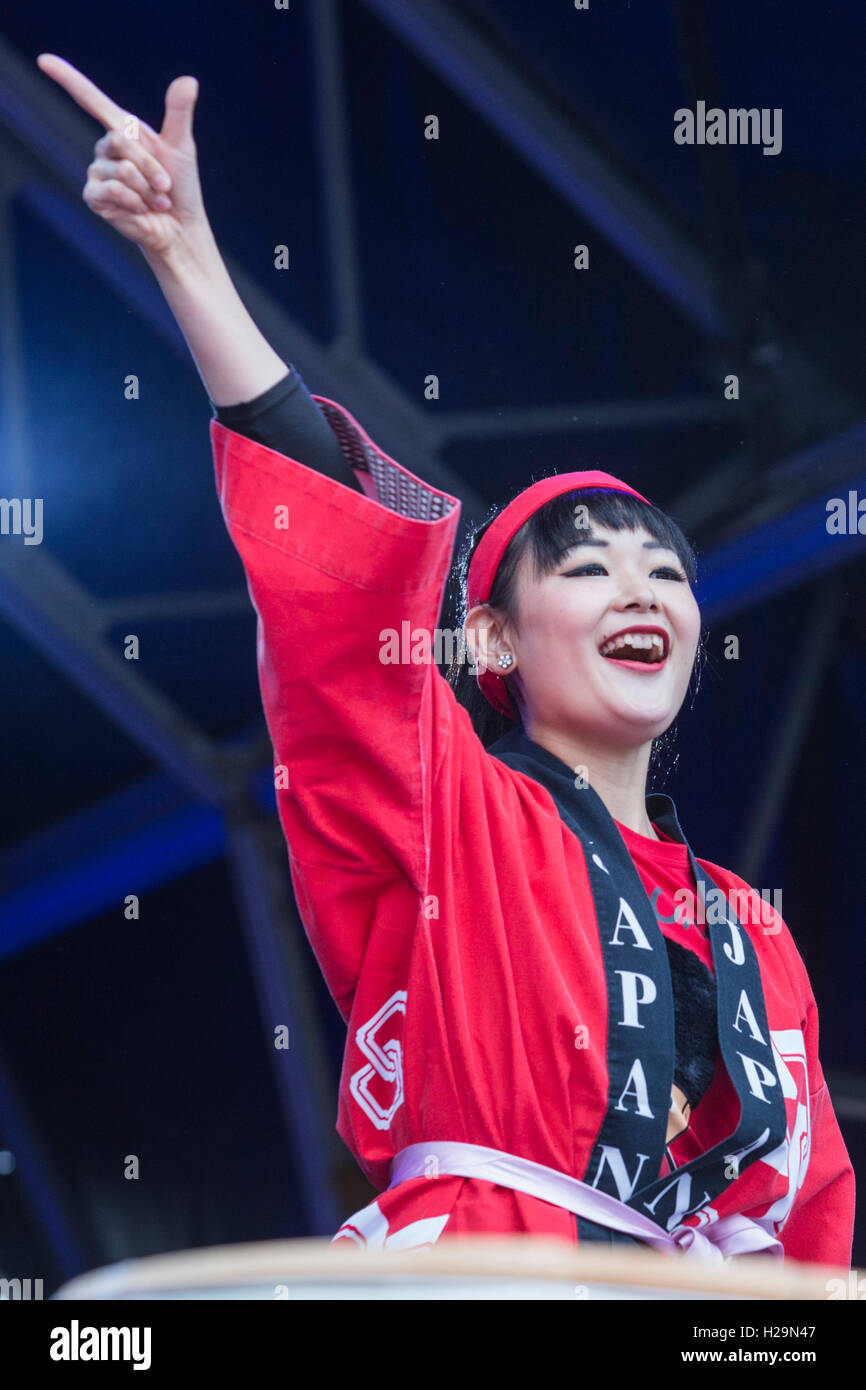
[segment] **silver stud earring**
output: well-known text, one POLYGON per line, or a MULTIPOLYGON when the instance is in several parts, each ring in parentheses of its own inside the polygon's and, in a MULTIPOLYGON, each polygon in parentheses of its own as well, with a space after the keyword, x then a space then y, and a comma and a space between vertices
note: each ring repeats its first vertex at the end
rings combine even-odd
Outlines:
POLYGON ((498 664, 500 668, 506 669, 512 666, 514 658, 511 653, 505 652, 498 657, 498 664))

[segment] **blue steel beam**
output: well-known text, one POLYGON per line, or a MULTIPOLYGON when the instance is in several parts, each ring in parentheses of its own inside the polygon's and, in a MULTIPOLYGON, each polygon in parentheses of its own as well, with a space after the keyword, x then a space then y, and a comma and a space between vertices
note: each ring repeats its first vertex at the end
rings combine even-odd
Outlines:
POLYGON ((134 666, 105 643, 97 603, 54 558, 35 547, 7 546, 0 548, 0 612, 21 633, 183 786, 193 799, 215 805, 227 804, 241 789, 237 772, 225 765, 215 745, 156 688, 135 671, 134 666))
MULTIPOLYGON (((154 814, 137 820, 131 832, 123 803, 111 798, 104 810, 87 812, 89 820, 77 829, 77 817, 63 831, 53 828, 0 855, 0 883, 8 890, 0 906, 0 957, 26 948, 31 942, 72 927, 115 903, 131 882, 152 888, 223 852, 223 832, 216 820, 177 801, 161 809, 156 803, 167 795, 165 782, 153 778, 154 814), (45 864, 53 865, 51 875, 44 875, 45 864)), ((805 583, 805 579, 861 557, 866 551, 866 534, 830 535, 827 528, 827 496, 866 498, 866 473, 836 480, 827 492, 791 512, 700 556, 697 596, 705 623, 715 622, 805 583)), ((274 807, 272 766, 267 766, 255 778, 256 799, 261 806, 274 807)), ((790 474, 810 460, 816 468, 821 465, 814 449, 782 467, 790 474)), ((857 431, 818 449, 853 448, 860 437, 857 431)))
MULTIPOLYGON (((12 1076, 4 1055, 0 1052, 0 1120, 4 1141, 15 1157, 17 1173, 66 1280, 86 1269, 84 1255, 49 1167, 43 1160, 41 1147, 37 1141, 20 1102, 12 1076)), ((7 1271, 7 1277, 31 1277, 29 1271, 7 1271)))
POLYGON ((318 1045, 312 993, 307 977, 310 957, 298 948, 299 925, 291 904, 285 872, 285 845, 274 821, 260 813, 227 825, 227 854, 234 882, 235 895, 264 1029, 264 1036, 287 1133, 298 1169, 311 1235, 331 1234, 341 1222, 330 1175, 339 1155, 330 1117, 331 1091, 323 1049, 318 1045), (290 1025, 286 1048, 277 1048, 275 1030, 290 1025))
MULTIPOLYGON (((463 99, 568 205, 587 219, 621 254, 705 336, 714 341, 729 341, 736 334, 716 265, 703 249, 680 231, 676 224, 580 132, 575 118, 564 115, 545 98, 520 67, 506 61, 460 12, 459 6, 438 0, 363 0, 368 8, 463 99)), ((785 335, 768 314, 765 327, 782 355, 786 410, 796 419, 807 401, 812 412, 820 411, 818 427, 833 429, 858 415, 858 403, 828 375, 822 366, 785 335)))
MULTIPOLYGON (((98 915, 121 907, 127 893, 143 894, 223 856, 227 848, 223 817, 213 808, 190 804, 175 783, 166 776, 153 775, 0 851, 0 959, 9 958, 98 915)), ((266 767, 249 780, 254 804, 273 812, 275 804, 272 767, 266 767)))
MULTIPOLYGON (((84 207, 80 197, 95 138, 104 132, 30 62, 26 62, 0 38, 0 162, 6 163, 8 180, 29 207, 160 334, 173 349, 188 358, 188 349, 156 282, 137 249, 126 242, 84 207)), ((325 346, 230 256, 223 257, 240 295, 261 331, 286 361, 296 363, 318 392, 338 400, 363 422, 369 417, 379 422, 379 443, 394 457, 405 460, 421 476, 453 496, 460 492, 468 516, 481 517, 487 510, 486 500, 458 480, 436 453, 436 441, 429 416, 363 352, 352 349, 352 317, 343 324, 350 333, 325 346)), ((331 85, 323 95, 328 119, 339 118, 340 101, 332 86, 339 72, 326 46, 331 41, 326 21, 320 36, 321 74, 331 85)), ((334 227, 332 267, 338 274, 337 290, 348 293, 356 276, 351 266, 333 266, 333 259, 347 249, 339 228, 334 227)), ((322 130, 323 154, 333 153, 328 141, 335 133, 322 130)), ((360 313, 360 287, 355 306, 360 313)))
POLYGON ((728 322, 720 300, 720 285, 710 261, 579 133, 574 121, 561 115, 517 68, 504 61, 456 9, 437 0, 363 0, 367 7, 393 31, 522 157, 574 210, 584 215, 665 297, 669 298, 700 331, 716 339, 727 336, 728 322))
MULTIPOLYGON (((56 867, 51 859, 46 860, 42 875, 25 886, 5 894, 0 905, 0 959, 11 957, 69 928, 113 909, 120 913, 127 894, 141 895, 223 855, 226 846, 221 815, 208 807, 190 806, 163 816, 156 824, 131 833, 81 858, 56 867)), ((106 826, 111 826, 111 816, 106 814, 106 826)))
POLYGON ((734 612, 742 612, 814 577, 866 554, 866 534, 831 534, 827 532, 827 495, 847 500, 850 491, 857 498, 866 499, 866 473, 843 484, 834 485, 830 494, 813 499, 792 512, 768 522, 757 529, 717 547, 699 560, 698 602, 705 622, 713 622, 734 612))

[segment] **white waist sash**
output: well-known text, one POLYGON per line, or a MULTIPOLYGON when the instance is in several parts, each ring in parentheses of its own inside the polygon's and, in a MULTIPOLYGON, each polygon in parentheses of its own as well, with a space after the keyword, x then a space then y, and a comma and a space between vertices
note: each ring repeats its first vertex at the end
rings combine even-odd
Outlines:
POLYGON ((681 1225, 670 1233, 643 1214, 615 1198, 557 1170, 505 1152, 471 1144, 452 1142, 424 1142, 405 1147, 391 1161, 389 1189, 404 1181, 421 1176, 430 1177, 430 1158, 436 1159, 436 1176, 451 1175, 479 1179, 520 1191, 639 1240, 659 1250, 718 1261, 737 1255, 766 1251, 782 1259, 785 1251, 780 1241, 752 1219, 739 1215, 723 1218, 700 1229, 681 1225))

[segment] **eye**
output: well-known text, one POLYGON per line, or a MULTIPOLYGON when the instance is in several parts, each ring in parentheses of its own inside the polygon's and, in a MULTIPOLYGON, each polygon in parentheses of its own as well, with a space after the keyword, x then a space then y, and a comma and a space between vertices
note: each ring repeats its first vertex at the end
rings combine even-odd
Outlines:
POLYGON ((592 571, 606 572, 601 565, 596 562, 581 566, 575 569, 564 572, 563 577, 573 577, 571 576, 586 574, 592 571))
MULTIPOLYGON (((593 562, 562 573, 564 577, 569 577, 588 574, 594 571, 604 574, 608 572, 597 562, 593 562)), ((680 582, 687 582, 685 575, 671 566, 663 566, 655 569, 651 572, 669 579, 680 582)))

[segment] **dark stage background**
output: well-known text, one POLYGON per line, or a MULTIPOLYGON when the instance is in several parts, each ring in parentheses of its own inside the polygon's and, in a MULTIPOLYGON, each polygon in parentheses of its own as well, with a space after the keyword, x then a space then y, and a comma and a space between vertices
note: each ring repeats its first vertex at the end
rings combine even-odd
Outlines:
MULTIPOLYGON (((678 720, 677 759, 666 780, 697 853, 783 896, 783 914, 805 959, 820 1009, 823 1064, 855 1169, 866 1160, 865 932, 858 882, 866 849, 866 567, 863 536, 826 534, 827 499, 866 494, 863 64, 866 12, 858 3, 593 3, 583 12, 563 0, 374 0, 122 5, 44 0, 0 15, 0 441, 2 494, 45 498, 44 544, 0 537, 0 705, 4 770, 0 828, 0 1275, 44 1277, 47 1292, 79 1269, 176 1247, 328 1232, 371 1193, 333 1128, 344 1028, 316 969, 290 899, 286 860, 268 795, 270 759, 256 683, 253 615, 214 494, 205 392, 142 257, 90 214, 79 197, 98 128, 35 68, 39 51, 58 52, 158 129, 169 80, 193 72, 202 86, 194 123, 206 208, 254 318, 314 391, 343 401, 379 443, 411 469, 461 495, 467 522, 541 472, 597 467, 618 473, 674 514, 697 545, 710 660, 696 702, 678 720), (696 102, 783 110, 783 149, 675 145, 673 112, 696 102), (272 1017, 290 1019, 292 1048, 274 1062, 272 1017), (122 659, 126 634, 140 635, 141 660, 122 659), (126 374, 140 376, 141 400, 124 400, 126 374), (124 1179, 125 1156, 139 1155, 139 1181, 124 1179), (277 244, 290 247, 289 269, 273 268, 277 244), (589 247, 589 269, 574 269, 575 246, 589 247), (739 400, 724 398, 727 375, 739 376, 739 400), (140 896, 138 919, 123 915, 126 895, 140 896), (423 138, 429 115, 439 117, 439 139, 423 138), (428 375, 439 377, 439 399, 424 398, 428 375), (739 660, 725 659, 727 636, 739 638, 739 660)), ((853 1258, 866 1265, 866 1227, 860 1215, 853 1258)))

